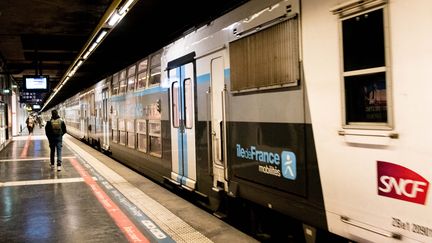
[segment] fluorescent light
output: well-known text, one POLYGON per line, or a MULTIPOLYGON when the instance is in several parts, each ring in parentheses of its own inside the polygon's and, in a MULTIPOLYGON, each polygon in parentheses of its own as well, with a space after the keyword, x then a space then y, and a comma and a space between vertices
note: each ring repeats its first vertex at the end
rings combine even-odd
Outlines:
POLYGON ((98 43, 93 43, 90 47, 88 51, 91 52, 96 48, 97 44, 98 43))
POLYGON ((120 8, 119 13, 121 15, 128 10, 129 6, 133 3, 134 0, 130 0, 127 2, 120 8))
POLYGON ((83 61, 81 59, 76 65, 76 67, 80 67, 78 66, 82 65, 83 61))
POLYGON ((96 40, 96 43, 99 43, 102 39, 107 33, 107 31, 103 30, 100 34, 96 40))
POLYGON ((121 16, 121 15, 116 12, 118 11, 115 11, 108 22, 108 25, 112 27, 113 26, 120 20, 121 16))
POLYGON ((83 55, 83 59, 88 59, 86 58, 90 55, 90 51, 88 51, 83 55))

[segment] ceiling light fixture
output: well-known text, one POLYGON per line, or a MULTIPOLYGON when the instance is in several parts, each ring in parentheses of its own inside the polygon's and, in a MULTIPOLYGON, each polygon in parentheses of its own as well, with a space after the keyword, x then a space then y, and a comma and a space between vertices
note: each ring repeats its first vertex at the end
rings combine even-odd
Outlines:
POLYGON ((101 32, 95 42, 97 43, 101 43, 100 42, 108 32, 105 30, 101 31, 101 32))
POLYGON ((113 1, 104 15, 99 22, 93 33, 75 60, 61 80, 57 86, 53 89, 54 93, 51 94, 45 103, 41 110, 42 112, 60 90, 66 83, 74 75, 77 70, 84 62, 90 55, 97 45, 101 43, 104 38, 121 20, 131 8, 133 4, 139 0, 128 0, 123 6, 119 7, 122 1, 123 0, 113 0, 113 1))
POLYGON ((115 11, 108 22, 108 24, 111 28, 112 27, 116 24, 118 23, 121 18, 121 15, 116 11, 115 11))

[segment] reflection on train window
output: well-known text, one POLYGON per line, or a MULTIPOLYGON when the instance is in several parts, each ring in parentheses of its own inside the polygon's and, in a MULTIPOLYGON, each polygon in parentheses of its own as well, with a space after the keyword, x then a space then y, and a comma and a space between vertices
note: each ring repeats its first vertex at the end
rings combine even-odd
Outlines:
POLYGON ((137 84, 137 88, 135 89, 142 89, 146 87, 147 85, 147 73, 148 59, 147 59, 140 61, 138 64, 138 73, 137 84))
POLYGON ((127 146, 131 148, 135 148, 135 127, 134 120, 127 120, 127 126, 126 124, 127 130, 127 146))
POLYGON ((343 47, 344 71, 350 71, 385 66, 384 40, 383 23, 383 9, 374 11, 357 16, 342 21, 343 35, 343 47))
POLYGON ((119 144, 124 145, 126 145, 126 137, 125 120, 123 119, 118 119, 118 123, 119 137, 119 144))
POLYGON ((364 12, 348 18, 343 19, 341 22, 342 35, 344 78, 343 84, 344 90, 343 94, 345 102, 345 125, 363 126, 368 125, 387 125, 389 122, 389 116, 388 106, 389 104, 387 87, 389 87, 388 65, 386 61, 386 33, 384 26, 385 18, 385 9, 381 8, 368 12, 364 12))
POLYGON ((230 52, 231 80, 231 91, 238 92, 254 91, 264 89, 271 89, 297 85, 300 78, 299 41, 298 29, 299 29, 298 17, 296 16, 278 24, 232 42, 229 45, 230 52))
POLYGON ((346 110, 346 119, 348 123, 353 122, 375 122, 382 123, 387 121, 387 100, 386 93, 385 72, 377 73, 364 75, 350 76, 345 78, 345 88, 346 110))
POLYGON ((120 95, 125 93, 126 91, 127 86, 126 79, 126 71, 124 70, 120 72, 119 81, 120 86, 119 89, 119 93, 120 95))
POLYGON ((179 112, 179 84, 177 81, 172 83, 172 115, 173 127, 178 128, 179 126, 180 121, 179 112))
POLYGON ((143 152, 147 152, 147 129, 146 124, 147 126, 146 120, 137 120, 137 126, 136 124, 137 132, 137 148, 138 150, 143 152))
POLYGON ((112 140, 113 142, 118 143, 118 123, 117 119, 113 118, 115 119, 112 119, 112 140))
POLYGON ((127 88, 128 92, 133 91, 135 87, 136 73, 136 65, 132 65, 128 70, 127 77, 127 88))
POLYGON ((162 152, 161 133, 161 121, 159 120, 149 120, 149 150, 150 154, 155 156, 160 157, 162 156, 162 152))
POLYGON ((153 68, 151 68, 150 73, 150 75, 149 86, 158 85, 160 84, 161 74, 161 67, 159 66, 153 68))
POLYGON ((185 101, 185 127, 191 129, 193 125, 193 114, 192 109, 194 104, 193 101, 193 95, 191 79, 186 79, 185 81, 184 79, 185 101))
POLYGON ((117 73, 113 75, 112 82, 112 96, 118 95, 119 91, 119 74, 117 73))
POLYGON ((159 54, 154 55, 151 57, 150 66, 150 71, 149 86, 159 85, 160 84, 161 74, 161 53, 157 53, 159 54))

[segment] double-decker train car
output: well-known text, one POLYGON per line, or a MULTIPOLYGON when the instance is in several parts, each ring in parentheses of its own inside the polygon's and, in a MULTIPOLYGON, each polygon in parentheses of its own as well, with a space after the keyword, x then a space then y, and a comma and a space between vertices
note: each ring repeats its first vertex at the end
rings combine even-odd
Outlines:
MULTIPOLYGON (((320 235, 315 232, 330 232, 356 241, 387 242, 432 242, 432 211, 429 184, 432 178, 430 166, 432 155, 427 138, 428 124, 432 124, 432 114, 418 105, 432 102, 428 90, 432 74, 429 67, 431 48, 428 41, 432 35, 427 30, 432 24, 431 1, 377 0, 323 0, 319 1, 307 0, 263 1, 253 0, 185 35, 151 55, 121 70, 113 70, 113 75, 59 105, 70 133, 110 153, 113 157, 157 181, 174 185, 194 194, 204 205, 219 213, 229 213, 234 200, 250 206, 249 217, 237 221, 254 221, 262 231, 278 215, 290 217, 295 223, 289 226, 303 229, 308 241, 320 235)), ((274 225, 283 235, 285 221, 277 221, 274 225)))

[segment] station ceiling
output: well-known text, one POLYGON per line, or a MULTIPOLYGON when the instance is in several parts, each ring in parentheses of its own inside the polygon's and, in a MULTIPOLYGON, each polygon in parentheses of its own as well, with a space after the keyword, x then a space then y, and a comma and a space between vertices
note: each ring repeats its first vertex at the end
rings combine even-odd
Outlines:
MULTIPOLYGON (((50 92, 45 95, 44 102, 80 53, 108 9, 113 2, 118 2, 120 7, 126 0, 22 0, 0 0, 0 64, 3 68, 2 74, 10 74, 21 88, 23 84, 23 75, 50 75, 50 92)), ((87 87, 152 53, 179 37, 182 33, 198 27, 212 20, 246 2, 248 0, 207 0, 203 1, 195 0, 138 0, 133 7, 115 28, 109 34, 50 103, 47 108, 51 107, 87 87)))

